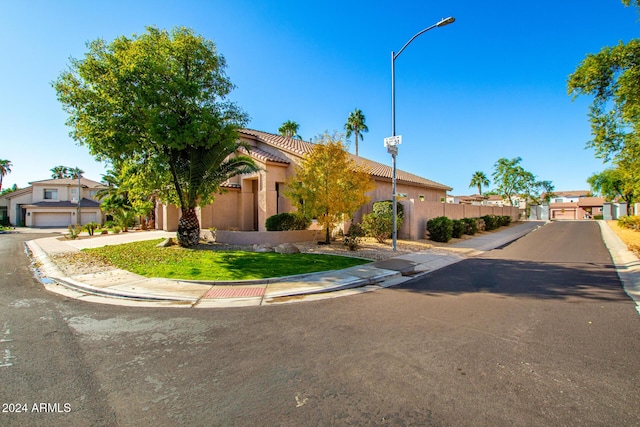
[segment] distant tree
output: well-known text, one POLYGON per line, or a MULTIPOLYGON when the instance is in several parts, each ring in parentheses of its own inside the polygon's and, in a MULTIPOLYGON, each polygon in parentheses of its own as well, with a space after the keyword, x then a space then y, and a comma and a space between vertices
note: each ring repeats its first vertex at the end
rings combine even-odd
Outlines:
POLYGON ((181 246, 190 247, 199 243, 200 231, 196 207, 210 203, 224 182, 234 175, 254 172, 259 169, 250 157, 239 152, 240 147, 249 148, 239 142, 238 130, 248 122, 247 114, 226 98, 234 87, 225 73, 225 59, 217 51, 214 43, 182 26, 169 31, 148 27, 146 33, 129 38, 121 36, 109 44, 99 39, 88 44, 88 51, 82 60, 72 59, 69 70, 62 73, 54 83, 58 98, 69 115, 68 123, 72 128, 72 138, 89 147, 91 153, 100 160, 109 160, 115 165, 127 159, 145 164, 149 180, 159 183, 157 191, 164 199, 179 206, 182 214, 178 223, 177 239, 181 246))
POLYGON ((60 165, 55 167, 49 170, 52 172, 51 177, 54 179, 62 179, 67 177, 69 168, 65 166, 60 165))
POLYGON ((537 185, 539 196, 534 198, 534 202, 538 203, 542 202, 546 203, 550 203, 551 199, 555 197, 555 192, 554 194, 555 187, 551 181, 541 181, 536 183, 537 185))
POLYGON ((496 189, 500 195, 509 200, 510 204, 514 206, 514 197, 526 190, 532 179, 532 175, 520 166, 521 157, 511 159, 501 158, 494 165, 494 171, 492 175, 496 189))
POLYGON ((483 186, 487 186, 491 183, 487 177, 484 172, 478 171, 474 173, 470 182, 469 187, 475 187, 478 189, 478 193, 482 196, 482 188, 483 186))
POLYGON ((2 188, 2 183, 4 176, 11 172, 12 165, 11 161, 4 159, 0 159, 0 191, 2 188))
POLYGON ((19 190, 17 184, 13 184, 12 187, 8 188, 6 188, 0 191, 0 196, 14 192, 18 190, 19 190))
POLYGON ((368 132, 369 130, 365 122, 365 117, 360 109, 356 109, 350 113, 344 127, 346 132, 346 138, 350 138, 353 133, 355 140, 355 155, 358 156, 358 140, 363 138, 362 132, 368 132))
POLYGON ((279 134, 286 137, 296 138, 301 139, 301 137, 298 132, 300 125, 294 121, 288 120, 282 124, 278 130, 279 134))
POLYGON ((367 203, 369 199, 365 194, 374 188, 374 184, 369 173, 357 165, 354 160, 350 159, 344 148, 343 136, 336 133, 332 134, 325 133, 316 138, 316 144, 312 152, 306 155, 300 165, 295 167, 295 175, 289 180, 285 194, 305 217, 310 219, 316 218, 326 231, 325 243, 330 244, 330 233, 338 224, 354 214, 358 208, 367 203))
POLYGON ((593 192, 602 196, 608 201, 613 201, 618 198, 626 202, 630 205, 634 202, 636 192, 633 183, 625 170, 618 168, 608 168, 601 172, 592 174, 587 180, 593 192))
POLYGON ((66 177, 67 178, 75 179, 82 178, 85 171, 77 167, 70 167, 72 168, 68 168, 67 172, 66 177))

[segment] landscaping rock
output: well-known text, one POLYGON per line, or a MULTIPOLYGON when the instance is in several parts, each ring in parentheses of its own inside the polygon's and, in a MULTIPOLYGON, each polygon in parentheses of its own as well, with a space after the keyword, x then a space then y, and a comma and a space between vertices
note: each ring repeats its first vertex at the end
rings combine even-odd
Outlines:
POLYGON ((167 238, 162 242, 156 245, 156 247, 168 247, 176 244, 173 240, 172 238, 167 238))
POLYGON ((289 254, 300 253, 300 252, 299 248, 295 245, 291 243, 283 243, 275 247, 275 251, 278 253, 285 254, 289 254))
POLYGON ((274 248, 271 244, 265 243, 267 244, 254 244, 253 247, 253 251, 256 252, 274 252, 274 248))

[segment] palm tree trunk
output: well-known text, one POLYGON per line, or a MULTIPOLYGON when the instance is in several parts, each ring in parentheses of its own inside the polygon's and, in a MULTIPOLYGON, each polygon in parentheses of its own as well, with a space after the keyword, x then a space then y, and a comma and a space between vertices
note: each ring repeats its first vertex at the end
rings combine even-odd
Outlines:
POLYGON ((178 223, 177 239, 180 246, 185 247, 192 247, 198 245, 200 238, 200 228, 198 218, 195 211, 195 208, 182 208, 182 215, 178 223))

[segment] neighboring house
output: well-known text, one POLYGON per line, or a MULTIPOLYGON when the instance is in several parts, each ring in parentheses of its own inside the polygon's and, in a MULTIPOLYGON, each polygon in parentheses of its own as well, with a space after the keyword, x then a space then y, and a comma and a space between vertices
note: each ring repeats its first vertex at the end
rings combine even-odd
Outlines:
POLYGON ((599 197, 591 197, 589 191, 585 190, 579 191, 574 191, 556 192, 551 200, 549 204, 549 219, 562 220, 591 219, 595 216, 603 215, 603 206, 606 199, 599 197))
POLYGON ((469 196, 447 196, 447 203, 476 205, 478 206, 483 205, 488 196, 476 194, 469 196))
MULTIPOLYGON (((265 222, 267 218, 278 213, 291 212, 294 208, 284 195, 287 180, 295 174, 294 166, 300 163, 305 155, 313 150, 314 144, 297 139, 243 128, 240 132, 240 140, 251 147, 250 155, 261 168, 259 172, 235 177, 223 186, 225 193, 217 195, 213 203, 198 210, 202 230, 213 227, 220 229, 247 231, 265 231, 265 222)), ((407 194, 400 202, 405 206, 405 215, 407 215, 407 204, 423 202, 443 202, 450 187, 397 169, 396 175, 397 193, 407 194)), ((368 193, 371 199, 370 203, 359 210, 354 216, 356 222, 361 219, 362 215, 371 211, 373 202, 391 199, 392 189, 392 170, 391 166, 351 155, 352 159, 368 170, 376 184, 375 189, 368 193)), ((158 205, 156 209, 156 228, 171 231, 176 230, 180 214, 179 209, 171 205, 158 205)), ((408 235, 418 233, 409 231, 411 224, 404 224, 399 234, 408 235)))
POLYGON ((79 184, 77 179, 64 178, 62 179, 51 179, 31 182, 29 187, 1 196, 0 205, 5 205, 10 224, 14 226, 41 227, 64 227, 77 224, 78 206, 78 199, 80 199, 80 224, 85 224, 90 222, 103 223, 103 214, 100 209, 100 205, 95 196, 100 189, 106 188, 103 184, 86 178, 81 178, 79 184))

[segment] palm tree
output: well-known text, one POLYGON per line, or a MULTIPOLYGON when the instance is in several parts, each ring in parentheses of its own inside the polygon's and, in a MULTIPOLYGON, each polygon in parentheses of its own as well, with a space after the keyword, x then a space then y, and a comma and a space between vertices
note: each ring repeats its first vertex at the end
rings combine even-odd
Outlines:
POLYGON ((65 177, 67 178, 78 179, 82 178, 82 174, 86 173, 78 167, 74 167, 72 168, 67 168, 67 173, 65 177))
POLYGON ((478 171, 477 170, 472 177, 469 187, 477 187, 478 189, 479 194, 482 195, 482 186, 487 186, 491 183, 487 177, 484 172, 478 171))
POLYGON ((346 137, 349 138, 353 133, 355 137, 355 155, 358 156, 358 139, 363 139, 362 132, 368 132, 369 130, 365 122, 365 117, 360 109, 356 109, 351 113, 350 113, 344 127, 346 131, 346 137))
POLYGON ((178 223, 177 239, 179 244, 184 247, 191 247, 199 244, 200 234, 199 221, 195 209, 203 200, 220 191, 220 186, 235 175, 257 172, 259 168, 250 156, 237 154, 238 148, 244 148, 247 152, 250 147, 242 143, 230 140, 222 143, 215 147, 195 147, 189 151, 183 151, 174 153, 176 160, 171 166, 171 173, 174 179, 182 215, 178 223))
POLYGON ((52 175, 50 176, 54 179, 59 179, 66 178, 68 173, 68 167, 61 165, 60 165, 50 169, 52 175))
POLYGON ((2 181, 4 176, 11 172, 12 163, 8 160, 2 159, 0 161, 0 191, 2 188, 2 181))
POLYGON ((300 135, 298 135, 298 132, 300 125, 294 121, 286 120, 281 126, 278 130, 279 134, 286 137, 296 138, 301 139, 300 135))

